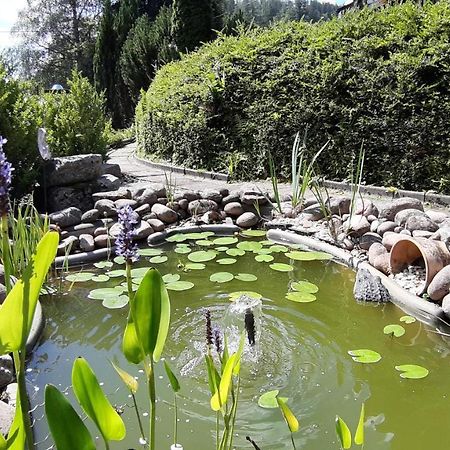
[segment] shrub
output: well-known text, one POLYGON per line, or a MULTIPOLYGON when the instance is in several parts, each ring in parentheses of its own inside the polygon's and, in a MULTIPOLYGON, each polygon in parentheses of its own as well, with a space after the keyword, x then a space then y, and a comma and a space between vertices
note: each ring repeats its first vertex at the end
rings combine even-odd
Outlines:
POLYGON ((391 185, 401 188, 423 189, 436 188, 450 189, 450 128, 448 124, 450 97, 448 81, 450 74, 450 3, 441 2, 420 7, 410 3, 379 10, 367 9, 346 14, 343 18, 317 24, 301 22, 279 23, 268 29, 256 29, 233 36, 224 37, 204 46, 200 50, 162 68, 137 108, 136 123, 138 143, 141 150, 176 163, 204 169, 225 170, 230 157, 237 161, 236 172, 240 178, 267 177, 269 152, 273 155, 281 176, 289 176, 291 149, 295 133, 309 125, 308 143, 312 155, 330 138, 334 144, 320 157, 321 172, 330 178, 341 179, 347 177, 348 169, 364 141, 366 156, 364 179, 368 183, 391 185))

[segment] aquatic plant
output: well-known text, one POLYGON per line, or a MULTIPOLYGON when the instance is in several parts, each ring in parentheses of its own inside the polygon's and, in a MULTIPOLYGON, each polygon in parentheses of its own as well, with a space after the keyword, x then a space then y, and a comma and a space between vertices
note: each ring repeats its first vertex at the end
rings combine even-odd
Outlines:
POLYGON ((139 258, 138 249, 137 245, 133 241, 135 234, 135 226, 138 222, 137 215, 129 205, 128 205, 118 209, 118 222, 120 226, 120 231, 116 241, 116 255, 124 257, 127 263, 136 262, 139 258))
MULTIPOLYGON (((352 444, 352 437, 351 432, 349 428, 345 422, 341 417, 337 415, 335 421, 336 433, 339 439, 341 444, 341 448, 344 450, 351 448, 352 444)), ((365 406, 362 402, 358 425, 354 437, 354 444, 363 446, 365 441, 364 427, 365 415, 365 406)))
POLYGON ((177 378, 166 361, 164 361, 164 367, 174 394, 174 431, 173 444, 176 448, 178 444, 178 412, 177 397, 177 393, 181 390, 180 384, 177 378))
POLYGON ((12 177, 12 173, 13 169, 11 163, 8 162, 6 156, 4 152, 3 147, 8 141, 0 135, 0 216, 3 217, 8 215, 10 211, 10 200, 9 196, 11 185, 12 177))

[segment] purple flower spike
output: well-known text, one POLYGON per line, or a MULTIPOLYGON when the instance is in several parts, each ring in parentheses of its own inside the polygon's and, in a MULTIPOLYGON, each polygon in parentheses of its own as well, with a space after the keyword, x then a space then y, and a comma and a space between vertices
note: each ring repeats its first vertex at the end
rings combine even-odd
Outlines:
POLYGON ((3 150, 3 146, 8 141, 1 136, 0 137, 0 214, 2 217, 6 215, 10 212, 10 208, 9 193, 11 185, 12 172, 13 170, 11 163, 7 162, 6 156, 3 150))
POLYGON ((116 240, 116 255, 124 257, 127 261, 136 262, 139 258, 137 245, 132 242, 135 235, 135 226, 138 222, 136 214, 129 205, 121 208, 118 212, 118 223, 120 224, 121 228, 120 232, 116 240))

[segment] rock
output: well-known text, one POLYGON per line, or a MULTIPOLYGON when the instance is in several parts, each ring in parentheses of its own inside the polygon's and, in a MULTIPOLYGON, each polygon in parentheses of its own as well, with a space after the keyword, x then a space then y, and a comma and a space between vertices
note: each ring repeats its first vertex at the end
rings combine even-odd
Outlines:
POLYGON ((394 230, 397 226, 396 222, 392 221, 385 221, 381 223, 380 224, 377 229, 377 233, 381 236, 382 236, 387 232, 393 232, 394 230))
POLYGON ((95 209, 91 209, 82 214, 81 221, 83 223, 91 223, 101 218, 101 216, 99 210, 95 209))
POLYGON ((353 235, 360 236, 370 231, 370 224, 365 216, 359 215, 352 215, 344 224, 344 229, 353 235))
POLYGON ((404 236, 394 232, 385 232, 383 235, 382 243, 388 251, 390 251, 393 245, 400 240, 404 239, 404 236))
POLYGON ((225 205, 229 203, 236 202, 240 202, 240 194, 238 193, 230 193, 230 194, 222 198, 222 205, 225 205))
POLYGON ((94 232, 94 237, 95 237, 106 234, 108 233, 108 229, 105 227, 98 227, 94 232))
POLYGON ((405 209, 400 211, 396 214, 394 221, 400 226, 405 226, 406 222, 410 216, 427 216, 424 212, 417 209, 405 209))
POLYGON ((254 213, 250 212, 246 212, 237 218, 236 223, 239 226, 243 228, 249 228, 255 225, 259 222, 259 218, 254 213))
POLYGON ((115 239, 107 234, 102 234, 100 235, 99 235, 94 238, 95 246, 97 248, 106 248, 115 244, 115 239))
POLYGON ((14 408, 15 408, 18 394, 18 384, 16 383, 10 383, 6 388, 5 392, 4 392, 6 399, 7 403, 14 408))
POLYGON ((121 182, 119 178, 113 175, 109 174, 104 174, 97 178, 97 179, 95 183, 99 191, 112 191, 116 190, 120 188, 121 182))
POLYGON ((113 202, 119 199, 127 199, 131 198, 131 192, 129 189, 125 188, 120 188, 119 190, 113 191, 104 192, 96 193, 92 194, 92 198, 94 202, 98 201, 99 200, 105 199, 113 201, 113 202))
POLYGON ((407 220, 405 224, 405 229, 406 229, 412 232, 416 230, 419 230, 433 232, 437 231, 439 227, 426 216, 410 216, 407 220))
POLYGON ((378 221, 378 220, 376 216, 371 214, 372 215, 368 215, 367 218, 367 219, 371 224, 375 221, 379 222, 378 221))
POLYGON ((439 228, 450 228, 450 218, 444 220, 439 224, 439 228))
POLYGON ((366 269, 359 269, 357 273, 354 288, 354 296, 357 301, 364 301, 384 303, 389 302, 391 298, 389 293, 382 283, 380 277, 372 275, 370 271, 366 269))
POLYGON ((388 252, 384 246, 379 243, 375 243, 370 246, 368 253, 368 259, 369 263, 373 266, 375 260, 378 256, 387 254, 388 252))
POLYGON ((160 197, 157 199, 157 203, 164 205, 167 205, 168 201, 169 200, 165 197, 160 197))
POLYGON ((240 198, 242 204, 254 206, 256 204, 260 206, 265 204, 268 202, 267 197, 260 193, 254 192, 246 192, 242 193, 240 198))
POLYGON ((89 252, 94 250, 95 246, 94 237, 90 234, 81 234, 79 238, 79 243, 80 249, 84 252, 89 252))
POLYGON ((165 223, 165 224, 169 224, 177 222, 178 218, 178 216, 176 212, 164 205, 162 205, 158 203, 157 203, 152 206, 152 207, 151 211, 155 213, 158 219, 165 223))
POLYGON ((199 199, 200 200, 196 200, 189 202, 188 208, 188 212, 189 212, 191 216, 202 215, 207 212, 210 211, 217 211, 218 207, 217 203, 215 201, 211 200, 199 199))
POLYGON ((439 225, 446 220, 450 220, 450 217, 448 213, 440 211, 439 211, 430 210, 426 211, 427 216, 435 223, 439 225))
POLYGON ((101 199, 103 200, 99 200, 95 203, 95 207, 99 212, 101 217, 113 217, 117 216, 117 210, 115 204, 112 200, 106 199, 101 199))
POLYGON ((64 233, 64 236, 62 233, 62 237, 66 238, 70 236, 80 237, 83 234, 93 234, 96 228, 95 224, 89 223, 82 223, 71 227, 67 228, 64 233))
POLYGON ((379 243, 380 245, 382 240, 381 236, 376 233, 370 232, 368 232, 361 236, 359 243, 361 249, 365 250, 369 250, 369 248, 375 243, 379 243))
POLYGON ((211 200, 218 204, 220 204, 223 198, 219 191, 211 190, 209 190, 202 193, 202 198, 207 200, 211 200))
POLYGON ((180 208, 186 211, 188 210, 188 207, 189 203, 187 199, 183 198, 181 198, 178 202, 180 208))
MULTIPOLYGON (((377 232, 377 230, 381 222, 377 219, 370 223, 370 231, 373 232, 377 232)), ((370 221, 368 217, 369 223, 370 221)))
POLYGON ((151 218, 146 220, 155 232, 160 232, 164 231, 165 227, 165 224, 160 220, 155 218, 151 218))
POLYGON ((11 405, 9 405, 2 401, 0 401, 0 431, 4 436, 7 435, 11 427, 13 420, 14 420, 15 410, 11 405))
POLYGON ((154 212, 150 212, 150 213, 144 216, 143 215, 143 220, 149 221, 149 220, 153 219, 157 219, 157 217, 155 213, 154 212))
POLYGON ((146 238, 155 232, 149 223, 143 220, 141 220, 139 224, 135 229, 135 239, 137 240, 141 240, 146 238))
POLYGON ((442 303, 442 308, 447 317, 450 317, 450 294, 448 294, 443 298, 442 303))
POLYGON ((412 233, 408 230, 404 229, 400 231, 400 234, 406 235, 408 236, 412 236, 412 233))
POLYGON ((186 191, 183 193, 183 197, 189 202, 191 202, 200 199, 201 197, 200 193, 195 191, 186 191))
POLYGON ((354 248, 354 244, 350 238, 346 237, 341 241, 341 247, 348 251, 352 251, 354 248))
POLYGON ((158 183, 160 184, 154 184, 150 186, 153 190, 156 196, 159 198, 167 197, 167 192, 166 187, 164 184, 158 183))
POLYGON ((372 215, 373 216, 378 217, 379 215, 379 210, 371 200, 363 199, 358 199, 356 203, 355 212, 355 214, 360 215, 362 215, 367 217, 372 215))
POLYGON ((93 207, 93 203, 92 196, 93 190, 91 185, 76 185, 78 186, 55 187, 48 189, 48 207, 50 211, 57 211, 71 207, 75 207, 84 211, 93 207))
POLYGON ((222 221, 222 217, 220 213, 216 211, 208 211, 201 216, 200 221, 206 224, 217 223, 221 223, 222 221))
MULTIPOLYGON (((423 230, 415 230, 412 232, 412 236, 415 237, 430 238, 433 234, 432 232, 423 230)), ((409 231, 408 229, 407 231, 409 231)))
POLYGON ((227 203, 224 207, 224 210, 226 214, 232 217, 237 217, 241 215, 244 211, 242 205, 238 202, 229 202, 231 203, 227 203))
POLYGON ((158 197, 154 190, 152 189, 147 188, 139 194, 140 195, 134 197, 134 199, 137 203, 139 205, 148 204, 150 207, 157 203, 158 197))
POLYGON ((0 284, 0 305, 3 304, 4 301, 7 295, 6 288, 3 284, 0 284))
POLYGON ((141 217, 147 214, 151 211, 151 208, 149 204, 143 204, 135 209, 135 212, 141 217))
POLYGON ((381 210, 379 215, 379 219, 384 219, 392 221, 394 220, 397 213, 402 210, 407 209, 415 209, 423 211, 423 206, 421 201, 416 199, 407 197, 402 197, 404 198, 399 198, 392 201, 390 205, 386 207, 381 210))
POLYGON ((336 214, 340 216, 344 214, 348 214, 350 210, 350 206, 351 200, 349 197, 331 197, 327 203, 328 207, 330 210, 331 214, 336 214))
POLYGON ((2 355, 0 358, 0 388, 4 387, 13 381, 15 375, 14 371, 14 367, 12 359, 10 355, 2 355))
POLYGON ((102 163, 102 156, 98 154, 88 154, 84 155, 78 155, 54 158, 46 163, 46 167, 45 169, 47 186, 66 186, 88 181, 94 180, 100 176, 102 163))
POLYGON ((376 257, 373 261, 373 267, 377 269, 383 273, 387 275, 391 273, 390 264, 390 255, 388 254, 384 254, 376 257))
POLYGON ((304 218, 312 221, 316 221, 320 220, 324 218, 324 216, 323 212, 318 203, 311 205, 303 209, 302 214, 304 218))
POLYGON ((103 163, 101 167, 101 175, 108 174, 112 175, 118 178, 122 178, 122 174, 121 169, 119 164, 103 163))
POLYGON ((167 204, 165 205, 176 212, 178 212, 180 210, 180 206, 179 206, 178 202, 175 201, 171 202, 165 203, 167 204))
POLYGON ((398 226, 396 226, 393 231, 396 233, 400 233, 403 229, 402 227, 398 226))
POLYGON ((448 249, 450 250, 450 227, 443 227, 445 228, 440 228, 434 233, 430 237, 430 239, 436 240, 440 240, 445 243, 448 249))
POLYGON ((135 209, 138 205, 138 204, 135 200, 129 199, 119 199, 114 202, 114 203, 117 210, 124 207, 129 206, 133 209, 135 209))
POLYGON ((427 292, 431 299, 435 301, 439 301, 441 300, 450 293, 450 265, 448 265, 440 270, 435 276, 431 282, 428 287, 427 292))
POLYGON ((58 246, 57 253, 58 256, 64 256, 68 254, 73 253, 73 251, 77 250, 79 246, 79 241, 78 237, 74 236, 70 236, 62 240, 58 246))
POLYGON ((74 207, 70 207, 65 209, 49 214, 49 218, 50 222, 58 225, 59 227, 64 228, 81 223, 82 214, 81 210, 74 207))
POLYGON ((223 197, 225 197, 229 195, 229 189, 224 187, 219 190, 220 195, 223 197))

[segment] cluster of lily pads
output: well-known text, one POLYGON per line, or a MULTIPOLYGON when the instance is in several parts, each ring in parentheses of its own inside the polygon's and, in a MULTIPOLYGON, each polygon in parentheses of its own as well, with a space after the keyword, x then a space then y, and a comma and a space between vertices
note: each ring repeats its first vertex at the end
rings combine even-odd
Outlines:
MULTIPOLYGON (((187 261, 179 262, 178 269, 182 273, 206 269, 206 263, 214 260, 219 265, 231 266, 237 262, 237 258, 251 253, 257 263, 268 263, 272 270, 280 272, 290 272, 294 270, 293 261, 329 260, 333 256, 322 252, 304 251, 301 246, 293 244, 289 246, 277 244, 269 240, 252 240, 247 238, 265 238, 266 232, 262 230, 246 230, 241 232, 240 236, 248 239, 242 240, 237 235, 217 237, 213 232, 178 233, 167 237, 165 241, 175 244, 173 251, 180 255, 186 255, 187 261), (287 258, 286 262, 274 262, 274 254, 283 255, 287 258)), ((67 274, 65 280, 72 283, 92 281, 98 283, 105 283, 113 279, 124 279, 121 283, 114 287, 97 288, 90 291, 88 297, 95 300, 102 300, 103 306, 112 309, 124 307, 128 302, 126 275, 125 268, 115 269, 114 265, 124 265, 125 261, 123 257, 117 257, 110 261, 102 261, 94 264, 94 268, 106 270, 101 275, 90 271, 67 274)), ((286 299, 294 302, 305 303, 315 301, 319 287, 307 281, 291 281, 286 299)), ((225 271, 219 271, 210 275, 209 280, 214 283, 227 283, 235 279, 244 282, 254 282, 258 279, 256 275, 249 273, 225 271)), ((169 273, 163 276, 167 290, 180 291, 192 289, 195 285, 191 281, 183 280, 180 273, 169 273)), ((139 249, 139 256, 147 258, 151 265, 163 264, 168 261, 168 257, 162 248, 151 247, 139 249)), ((133 290, 137 289, 149 267, 133 268, 131 272, 133 290)), ((229 293, 229 299, 233 301, 243 294, 255 298, 262 298, 261 294, 250 290, 229 293)))
MULTIPOLYGON (((417 379, 425 378, 429 373, 428 369, 422 366, 413 364, 395 365, 395 369, 400 372, 400 378, 417 379)), ((356 362, 367 364, 375 363, 379 362, 382 358, 381 354, 373 350, 367 349, 348 350, 348 353, 352 358, 356 362)), ((385 326, 383 330, 384 334, 394 337, 402 337, 406 332, 405 328, 399 324, 390 324, 385 326)), ((410 324, 416 321, 414 317, 407 315, 400 317, 401 323, 410 324)))

